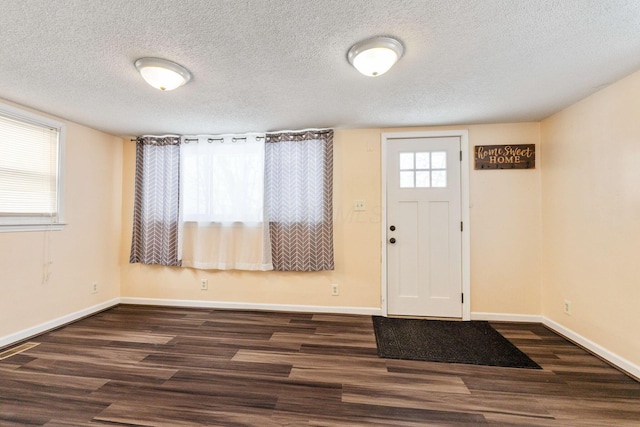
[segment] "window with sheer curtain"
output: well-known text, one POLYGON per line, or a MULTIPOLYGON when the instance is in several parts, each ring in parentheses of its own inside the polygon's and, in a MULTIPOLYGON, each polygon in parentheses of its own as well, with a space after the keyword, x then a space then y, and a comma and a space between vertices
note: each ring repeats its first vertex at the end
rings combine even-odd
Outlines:
POLYGON ((64 125, 56 121, 0 103, 0 231, 26 231, 36 229, 60 229, 62 225, 62 156, 64 140, 64 125))
POLYGON ((181 147, 181 257, 183 266, 205 269, 272 270, 268 225, 264 221, 264 134, 233 135, 183 137, 181 147))
POLYGON ((257 223, 263 221, 264 165, 264 135, 248 135, 244 136, 229 136, 190 138, 184 138, 181 147, 182 192, 183 208, 183 221, 187 222, 244 223, 257 223))
POLYGON ((233 135, 211 135, 175 138, 138 138, 138 152, 136 168, 136 204, 131 262, 154 263, 204 269, 307 271, 330 270, 334 269, 332 214, 333 163, 332 130, 233 135), (162 259, 161 253, 171 254, 162 259), (174 188, 179 181, 179 192, 174 188))

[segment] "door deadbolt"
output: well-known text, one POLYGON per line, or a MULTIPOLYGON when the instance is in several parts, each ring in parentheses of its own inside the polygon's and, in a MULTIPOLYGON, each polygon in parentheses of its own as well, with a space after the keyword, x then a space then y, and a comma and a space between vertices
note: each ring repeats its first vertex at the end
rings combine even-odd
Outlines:
POLYGON ((391 231, 395 231, 396 229, 397 228, 393 225, 391 225, 390 228, 391 231))

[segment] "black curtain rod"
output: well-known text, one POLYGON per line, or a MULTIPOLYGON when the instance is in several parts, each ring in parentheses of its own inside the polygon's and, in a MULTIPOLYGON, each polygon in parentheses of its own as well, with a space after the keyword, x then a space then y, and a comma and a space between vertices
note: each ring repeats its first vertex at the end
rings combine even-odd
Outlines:
MULTIPOLYGON (((245 137, 233 137, 231 142, 234 142, 248 139, 245 137)), ((220 141, 224 141, 224 138, 208 138, 207 141, 209 142, 220 141)), ((199 138, 186 138, 184 139, 185 143, 196 141, 197 143, 198 139, 199 138)), ((257 136, 256 138, 257 140, 264 139, 264 137, 262 136, 257 136)), ((133 138, 135 139, 130 139, 130 142, 136 142, 138 138, 133 138)))
MULTIPOLYGON (((313 133, 317 135, 324 134, 329 132, 333 129, 321 129, 319 130, 312 130, 292 131, 270 132, 266 132, 265 135, 268 136, 271 134, 277 135, 278 134, 291 134, 295 136, 302 135, 308 132, 313 133)), ((236 142, 238 140, 246 140, 246 137, 233 137, 232 142, 236 142)), ((223 140, 223 138, 207 138, 208 142, 223 140)), ((130 139, 131 142, 136 142, 138 138, 133 138, 135 139, 130 139)), ((187 141, 193 141, 196 139, 190 138, 184 140, 187 141)), ((259 140, 265 137, 256 137, 259 140)))

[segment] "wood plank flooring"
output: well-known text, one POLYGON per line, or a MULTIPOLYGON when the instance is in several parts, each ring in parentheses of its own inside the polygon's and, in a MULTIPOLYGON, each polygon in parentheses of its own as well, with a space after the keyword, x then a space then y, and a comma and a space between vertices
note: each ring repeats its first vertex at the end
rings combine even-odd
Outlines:
POLYGON ((0 427, 27 426, 309 426, 640 426, 640 384, 540 325, 493 323, 497 330, 542 366, 542 370, 520 369, 381 359, 377 357, 371 317, 365 316, 263 312, 147 307, 122 305, 33 339, 40 345, 0 361, 0 427))

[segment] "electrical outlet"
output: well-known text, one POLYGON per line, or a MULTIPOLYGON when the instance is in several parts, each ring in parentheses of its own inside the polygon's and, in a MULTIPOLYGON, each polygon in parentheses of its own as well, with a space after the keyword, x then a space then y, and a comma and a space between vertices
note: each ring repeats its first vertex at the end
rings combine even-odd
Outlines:
POLYGON ((572 314, 572 305, 571 301, 567 300, 564 300, 564 306, 563 304, 565 314, 570 315, 572 314))
POLYGON ((92 282, 91 287, 91 293, 95 293, 94 294, 98 292, 98 282, 92 282))
POLYGON ((200 290, 208 290, 208 279, 201 279, 201 283, 200 290))
POLYGON ((339 294, 339 285, 337 284, 332 284, 331 287, 331 295, 334 296, 338 296, 339 294))
POLYGON ((363 200, 354 200, 353 205, 354 212, 355 211, 365 211, 365 201, 363 200))

